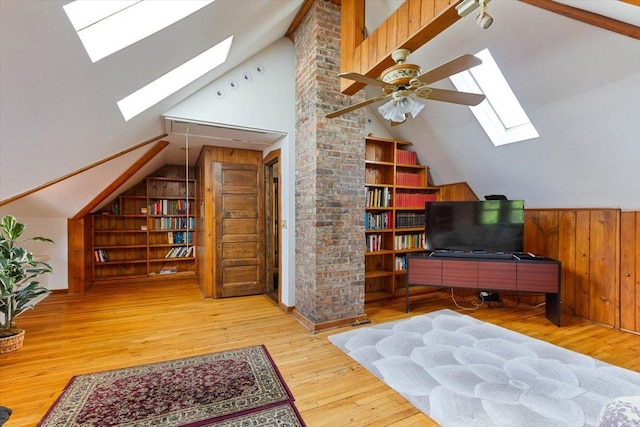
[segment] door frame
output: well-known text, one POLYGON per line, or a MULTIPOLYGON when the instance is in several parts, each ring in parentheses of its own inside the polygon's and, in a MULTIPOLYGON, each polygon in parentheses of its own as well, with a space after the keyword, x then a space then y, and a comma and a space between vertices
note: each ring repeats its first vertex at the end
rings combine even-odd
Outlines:
POLYGON ((273 187, 274 165, 278 165, 278 172, 277 177, 280 182, 282 168, 281 165, 281 150, 277 149, 270 152, 263 158, 264 178, 265 222, 271 217, 275 225, 275 236, 272 230, 271 224, 265 224, 265 243, 264 247, 265 255, 265 294, 267 294, 267 284, 273 281, 273 254, 270 242, 277 241, 278 273, 277 288, 277 299, 276 303, 282 308, 282 239, 282 225, 281 216, 282 212, 281 191, 281 187, 279 184, 275 203, 277 212, 273 213, 273 203, 271 203, 273 192, 273 187))

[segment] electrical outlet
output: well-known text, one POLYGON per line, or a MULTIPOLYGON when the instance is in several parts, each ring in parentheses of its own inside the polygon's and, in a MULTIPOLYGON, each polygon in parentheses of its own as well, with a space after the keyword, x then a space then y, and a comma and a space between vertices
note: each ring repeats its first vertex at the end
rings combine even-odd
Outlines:
POLYGON ((492 292, 482 291, 478 293, 478 295, 479 299, 486 302, 494 302, 501 301, 501 298, 498 292, 492 292))

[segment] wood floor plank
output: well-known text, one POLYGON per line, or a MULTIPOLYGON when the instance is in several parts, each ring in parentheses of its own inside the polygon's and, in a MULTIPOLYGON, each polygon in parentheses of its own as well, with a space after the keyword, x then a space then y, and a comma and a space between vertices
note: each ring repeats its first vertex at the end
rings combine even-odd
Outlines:
MULTIPOLYGON (((6 427, 31 427, 37 423, 74 375, 127 367, 260 344, 265 344, 296 399, 296 404, 308 426, 385 426, 404 427, 437 425, 328 341, 328 335, 353 329, 349 327, 311 334, 290 315, 285 314, 264 296, 211 300, 202 299, 198 286, 194 282, 181 281, 174 283, 135 283, 125 286, 105 283, 95 286, 84 295, 53 294, 36 307, 18 318, 18 324, 27 331, 24 347, 18 351, 0 356, 0 404, 14 410, 6 427)), ((411 314, 404 313, 404 300, 366 305, 366 311, 372 324, 378 324, 444 308, 448 308, 572 350, 591 355, 609 363, 640 371, 640 336, 563 315, 563 326, 559 329, 544 318, 544 307, 510 304, 505 308, 483 306, 477 312, 457 309, 448 293, 439 292, 414 299, 411 314)), ((461 306, 470 306, 470 301, 455 297, 461 306)))

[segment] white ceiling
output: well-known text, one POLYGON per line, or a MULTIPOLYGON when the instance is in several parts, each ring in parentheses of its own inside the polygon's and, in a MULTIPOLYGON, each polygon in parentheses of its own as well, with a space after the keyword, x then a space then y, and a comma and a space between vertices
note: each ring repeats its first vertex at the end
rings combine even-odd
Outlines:
POLYGON ((283 37, 303 0, 217 0, 196 13, 149 37, 92 65, 62 7, 69 0, 0 0, 0 76, 1 98, 0 121, 0 200, 6 199, 53 180, 164 133, 164 125, 161 114, 236 66, 283 37), (234 34, 234 42, 226 63, 127 122, 123 120, 116 102, 155 79, 224 39, 234 34), (31 163, 31 173, 23 175, 25 158, 31 163), (58 161, 51 162, 53 153, 58 161))
MULTIPOLYGON (((500 192, 515 196, 525 194, 538 206, 562 205, 561 201, 579 194, 572 205, 589 204, 586 191, 615 195, 614 199, 597 202, 618 207, 621 193, 640 198, 640 171, 631 167, 640 163, 640 149, 634 149, 630 141, 640 140, 640 125, 633 124, 640 114, 640 41, 607 31, 513 0, 492 0, 488 12, 496 18, 492 27, 482 31, 471 16, 461 20, 409 57, 426 71, 463 53, 473 53, 488 46, 541 134, 540 140, 494 149, 466 107, 431 102, 418 118, 402 126, 384 129, 397 138, 413 141, 423 163, 428 164, 437 183, 467 180, 480 195, 500 192), (623 176, 631 177, 620 185, 623 176)), ((218 0, 190 17, 114 55, 92 64, 62 9, 66 0, 0 0, 0 202, 163 134, 166 126, 162 114, 284 36, 303 0, 218 0), (227 62, 128 122, 124 121, 115 103, 130 93, 232 34, 235 40, 227 62)), ((222 123, 215 123, 196 144, 217 139, 218 144, 261 142, 263 136, 279 138, 280 134, 250 136, 255 129, 240 129, 236 135, 222 123)), ((640 8, 615 0, 565 2, 596 9, 592 11, 626 18, 638 25, 640 8)), ((367 0, 367 22, 371 27, 384 20, 402 0, 367 0)), ((84 188, 76 194, 98 194, 115 175, 98 174, 93 180, 77 179, 72 185, 84 188)), ((165 156, 156 160, 160 165, 179 155, 184 133, 176 132, 167 139, 173 143, 165 156)), ((86 204, 86 197, 69 200, 61 216, 71 217, 86 204)), ((376 119, 375 109, 369 108, 368 117, 376 119)), ((454 89, 446 80, 439 86, 454 89)), ((125 168, 113 164, 114 173, 125 168)))

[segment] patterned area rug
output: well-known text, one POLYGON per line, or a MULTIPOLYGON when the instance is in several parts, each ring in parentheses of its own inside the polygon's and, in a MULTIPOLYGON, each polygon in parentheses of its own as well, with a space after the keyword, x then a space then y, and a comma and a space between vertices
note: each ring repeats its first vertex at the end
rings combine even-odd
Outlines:
POLYGON ((89 426, 110 427, 114 426, 159 427, 182 426, 195 427, 214 426, 218 427, 245 426, 305 426, 293 402, 293 397, 264 345, 116 370, 76 376, 72 378, 61 395, 37 426, 43 427, 58 426, 89 426))
POLYGON ((587 356, 448 310, 442 310, 431 313, 329 336, 330 341, 442 426, 503 426, 508 427, 595 426, 602 408, 612 399, 622 396, 640 395, 640 373, 609 365, 587 356))

